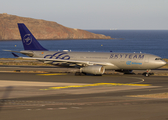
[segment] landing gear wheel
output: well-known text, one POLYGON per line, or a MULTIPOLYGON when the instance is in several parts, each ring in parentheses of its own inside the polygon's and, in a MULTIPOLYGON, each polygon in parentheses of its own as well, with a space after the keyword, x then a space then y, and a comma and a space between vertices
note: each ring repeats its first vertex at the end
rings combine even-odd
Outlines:
POLYGON ((81 73, 77 72, 76 71, 75 76, 79 76, 79 74, 81 73))
POLYGON ((151 75, 148 73, 146 73, 145 76, 148 77, 151 75))
POLYGON ((152 70, 146 69, 148 70, 144 73, 142 74, 145 75, 147 77, 149 77, 151 75, 150 71, 152 70))
POLYGON ((83 76, 87 74, 83 73, 77 72, 76 71, 75 76, 83 76))

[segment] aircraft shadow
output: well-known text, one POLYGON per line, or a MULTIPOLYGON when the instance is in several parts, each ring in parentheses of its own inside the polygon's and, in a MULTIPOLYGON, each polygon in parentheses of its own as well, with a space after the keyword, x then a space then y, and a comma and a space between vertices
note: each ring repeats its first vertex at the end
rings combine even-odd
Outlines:
POLYGON ((12 86, 8 86, 8 88, 7 86, 3 95, 1 100, 0 98, 0 111, 1 111, 5 103, 5 102, 8 98, 13 88, 12 86))

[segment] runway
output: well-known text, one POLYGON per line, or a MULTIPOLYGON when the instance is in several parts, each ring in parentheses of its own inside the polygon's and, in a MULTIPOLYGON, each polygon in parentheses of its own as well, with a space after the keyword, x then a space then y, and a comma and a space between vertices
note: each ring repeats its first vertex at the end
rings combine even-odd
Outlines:
MULTIPOLYGON (((72 67, 70 68, 65 67, 51 66, 29 66, 21 65, 23 66, 15 65, 0 65, 0 72, 25 72, 23 73, 27 72, 31 73, 29 72, 35 73, 33 72, 39 73, 37 72, 41 73, 43 72, 47 73, 45 72, 49 73, 58 72, 63 73, 61 72, 68 73, 72 73, 79 72, 79 69, 77 68, 72 67)), ((154 70, 150 71, 155 74, 154 75, 158 76, 159 75, 164 76, 162 75, 167 76, 168 76, 168 69, 166 68, 161 68, 159 69, 154 70)), ((115 70, 107 70, 106 69, 105 74, 116 74, 122 75, 124 74, 120 72, 116 72, 115 70)), ((138 75, 142 75, 145 71, 146 73, 146 70, 133 70, 133 74, 134 73, 138 75)))
POLYGON ((1 72, 0 75, 0 118, 4 120, 11 120, 15 119, 20 120, 24 119, 27 120, 44 120, 48 119, 53 120, 57 119, 62 120, 72 120, 77 119, 84 120, 86 119, 91 120, 95 119, 100 120, 104 119, 109 120, 113 119, 118 120, 124 119, 125 120, 146 120, 144 119, 153 120, 164 120, 168 119, 168 77, 166 76, 155 76, 145 77, 141 75, 114 75, 92 76, 76 76, 72 73, 61 74, 51 73, 47 74, 41 73, 13 73, 1 72))

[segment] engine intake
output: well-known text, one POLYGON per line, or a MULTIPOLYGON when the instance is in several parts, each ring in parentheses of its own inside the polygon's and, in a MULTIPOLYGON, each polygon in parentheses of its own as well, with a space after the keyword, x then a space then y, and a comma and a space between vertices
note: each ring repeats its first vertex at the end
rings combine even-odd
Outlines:
POLYGON ((98 65, 92 65, 88 66, 80 68, 80 72, 91 74, 97 75, 101 75, 104 74, 105 70, 106 69, 102 66, 98 65))

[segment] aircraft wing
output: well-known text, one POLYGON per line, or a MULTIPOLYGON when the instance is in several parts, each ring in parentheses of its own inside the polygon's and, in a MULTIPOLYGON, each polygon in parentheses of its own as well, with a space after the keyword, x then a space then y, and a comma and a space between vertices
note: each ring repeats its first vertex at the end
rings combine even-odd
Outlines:
POLYGON ((21 57, 24 59, 30 59, 42 61, 47 62, 47 61, 56 62, 60 62, 61 64, 61 62, 69 64, 76 64, 80 65, 78 64, 85 65, 97 65, 108 66, 106 65, 110 66, 108 65, 113 66, 115 66, 111 63, 103 62, 95 62, 91 61, 93 62, 87 61, 83 61, 75 60, 71 60, 57 59, 53 59, 43 58, 39 58, 25 57, 21 57))
MULTIPOLYGON (((114 66, 114 64, 106 62, 101 62, 87 61, 73 60, 69 60, 59 59, 55 59, 41 58, 27 57, 19 57, 21 58, 26 59, 30 59, 42 61, 45 63, 52 63, 57 62, 69 64, 76 64, 82 66, 87 65, 85 66, 90 65, 95 65, 110 66, 114 66)), ((13 54, 13 52, 20 53, 31 56, 33 55, 32 51, 17 51, 7 50, 3 50, 5 51, 12 52, 12 54, 16 57, 16 54, 13 54)), ((17 56, 18 57, 20 56, 17 56)))

